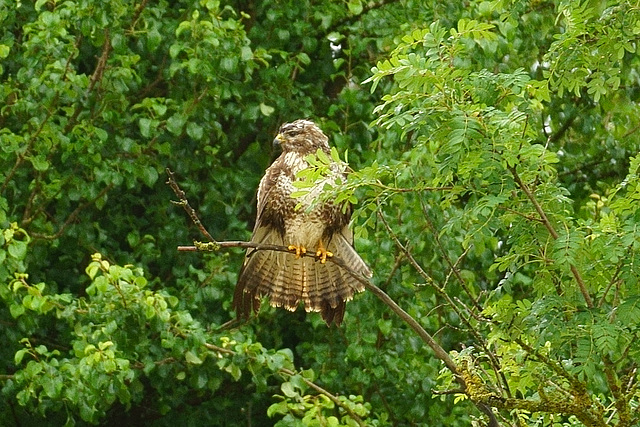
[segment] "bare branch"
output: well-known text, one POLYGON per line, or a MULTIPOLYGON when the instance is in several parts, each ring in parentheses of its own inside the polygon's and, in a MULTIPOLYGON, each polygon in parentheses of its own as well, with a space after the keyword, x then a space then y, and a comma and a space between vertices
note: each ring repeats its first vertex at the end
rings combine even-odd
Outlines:
POLYGON ((205 237, 211 242, 215 242, 215 240, 203 225, 195 211, 190 205, 183 190, 179 186, 176 181, 174 177, 174 173, 168 168, 166 168, 166 172, 168 176, 167 184, 169 185, 176 195, 180 200, 177 204, 183 207, 191 219, 205 237))

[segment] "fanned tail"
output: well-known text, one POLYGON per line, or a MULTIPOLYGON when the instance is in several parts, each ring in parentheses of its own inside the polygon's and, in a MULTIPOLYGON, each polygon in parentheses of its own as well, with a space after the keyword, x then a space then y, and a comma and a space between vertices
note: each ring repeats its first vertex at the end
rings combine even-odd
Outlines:
MULTIPOLYGON (((240 273, 234 296, 233 306, 239 317, 248 318, 251 313, 259 310, 261 297, 267 297, 271 306, 284 308, 294 312, 303 300, 306 312, 319 312, 329 326, 332 322, 339 326, 344 317, 346 302, 352 299, 355 294, 364 290, 364 285, 344 269, 329 260, 324 264, 311 257, 296 258, 294 254, 267 250, 250 250, 240 273)), ((366 277, 371 277, 371 271, 354 249, 349 241, 341 233, 337 233, 330 241, 327 248, 336 257, 340 258, 356 272, 366 277)), ((283 244, 281 242, 268 242, 263 240, 263 243, 283 244)))

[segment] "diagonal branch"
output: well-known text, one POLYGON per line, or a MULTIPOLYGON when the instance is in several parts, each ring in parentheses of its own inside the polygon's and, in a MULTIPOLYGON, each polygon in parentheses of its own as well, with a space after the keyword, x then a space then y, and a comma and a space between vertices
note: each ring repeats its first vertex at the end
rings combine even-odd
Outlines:
MULTIPOLYGON (((302 376, 300 377, 306 385, 330 399, 336 406, 340 407, 361 427, 367 426, 366 425, 363 420, 350 408, 338 399, 338 397, 312 381, 302 376)), ((221 354, 233 356, 237 355, 237 352, 226 348, 211 344, 205 342, 204 346, 209 350, 221 354)), ((299 373, 284 367, 278 369, 278 373, 286 375, 290 377, 299 373)))
MULTIPOLYGON (((442 243, 437 229, 435 225, 428 214, 427 208, 422 200, 420 202, 424 217, 429 228, 434 238, 436 244, 443 258, 456 278, 471 301, 480 314, 484 309, 473 294, 467 284, 466 281, 462 276, 457 266, 458 260, 455 265, 449 256, 442 243)), ((467 249, 465 253, 469 250, 467 249)))
POLYGON ((215 242, 215 240, 203 225, 195 211, 190 205, 183 190, 180 188, 175 179, 174 174, 169 168, 166 168, 166 172, 168 176, 167 184, 169 185, 176 195, 180 200, 179 202, 173 202, 176 204, 183 207, 193 222, 199 229, 204 236, 211 242, 215 242))
MULTIPOLYGON (((453 361, 448 354, 422 326, 396 303, 381 289, 370 282, 367 278, 353 270, 345 261, 340 258, 334 256, 326 259, 339 266, 361 283, 393 311, 414 330, 423 341, 433 350, 435 354, 457 377, 458 382, 464 387, 461 377, 457 376, 458 372, 457 366, 453 361)), ((222 248, 238 247, 248 249, 252 248, 256 250, 270 250, 291 253, 291 250, 286 246, 266 244, 242 241, 223 241, 210 243, 194 242, 194 246, 179 246, 178 251, 196 251, 207 252, 216 251, 222 248)), ((299 255, 316 258, 317 257, 315 253, 307 253, 299 255)))
MULTIPOLYGON (((558 239, 559 235, 551 223, 542 207, 529 187, 524 183, 514 167, 508 167, 516 183, 525 194, 533 205, 540 217, 540 220, 554 240, 558 239)), ((588 308, 593 308, 594 306, 592 299, 588 292, 586 285, 578 269, 573 264, 570 265, 570 269, 576 281, 586 303, 588 308)))
POLYGON ((51 234, 44 234, 33 232, 31 234, 35 239, 54 240, 59 238, 64 233, 67 228, 78 216, 81 212, 101 198, 109 192, 113 188, 113 184, 110 184, 103 188, 100 193, 90 200, 80 205, 71 213, 60 227, 55 233, 51 234))
MULTIPOLYGON (((381 289, 372 283, 367 278, 353 270, 342 258, 334 257, 326 258, 342 268, 362 284, 403 320, 421 339, 447 367, 453 374, 462 389, 467 390, 467 384, 457 365, 444 349, 420 324, 381 289)), ((199 219, 195 211, 189 204, 185 194, 180 188, 176 182, 171 171, 166 169, 169 178, 168 183, 181 201, 176 203, 183 206, 193 221, 197 224, 201 231, 211 242, 205 243, 195 241, 193 246, 179 246, 178 251, 217 251, 223 248, 238 247, 247 249, 252 248, 256 250, 271 250, 291 253, 290 249, 286 246, 262 244, 253 242, 237 241, 216 241, 206 230, 199 219)), ((490 406, 483 402, 473 400, 474 405, 488 418, 490 427, 500 427, 497 419, 490 406)), ((304 256, 316 257, 316 254, 305 253, 304 256)), ((324 390, 320 388, 316 391, 324 390)))

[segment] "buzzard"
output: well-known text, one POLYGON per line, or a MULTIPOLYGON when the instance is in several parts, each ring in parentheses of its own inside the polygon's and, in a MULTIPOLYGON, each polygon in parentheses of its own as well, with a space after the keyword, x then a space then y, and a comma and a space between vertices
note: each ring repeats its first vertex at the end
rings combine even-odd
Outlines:
POLYGON ((238 317, 247 318, 252 311, 258 312, 262 296, 268 298, 271 305, 295 311, 302 300, 306 311, 320 312, 326 323, 340 325, 344 315, 346 302, 352 299, 353 295, 364 290, 364 286, 345 270, 327 259, 333 256, 341 259, 356 272, 369 278, 373 274, 353 247, 353 234, 349 227, 351 207, 346 208, 329 202, 319 203, 317 199, 326 183, 335 182, 337 178, 346 176, 343 166, 333 161, 329 166, 330 172, 320 180, 303 197, 293 198, 291 194, 298 190, 293 184, 298 172, 309 167, 305 157, 320 150, 329 155, 330 150, 327 137, 316 124, 308 120, 298 120, 282 125, 273 143, 282 146, 282 153, 266 171, 260 182, 257 195, 257 217, 251 241, 255 243, 287 246, 291 252, 248 249, 234 293, 233 305, 238 317), (311 250, 316 257, 305 256, 311 250))

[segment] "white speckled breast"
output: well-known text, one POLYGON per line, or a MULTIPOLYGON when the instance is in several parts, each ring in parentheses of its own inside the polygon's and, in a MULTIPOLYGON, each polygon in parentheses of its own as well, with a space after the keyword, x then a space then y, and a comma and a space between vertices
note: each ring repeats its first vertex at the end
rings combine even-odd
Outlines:
MULTIPOLYGON (((327 179, 319 181, 315 186, 311 188, 307 194, 301 197, 294 199, 294 205, 299 205, 299 215, 292 215, 285 219, 285 244, 292 245, 303 246, 309 250, 316 250, 319 241, 324 233, 325 225, 320 213, 323 208, 323 205, 316 205, 313 210, 306 212, 307 210, 319 196, 326 182, 334 180, 328 176, 327 179)), ((298 190, 293 184, 290 175, 294 176, 300 171, 307 168, 310 165, 297 153, 285 153, 284 163, 289 167, 291 175, 282 172, 277 180, 277 185, 281 187, 288 196, 293 192, 298 190)))

